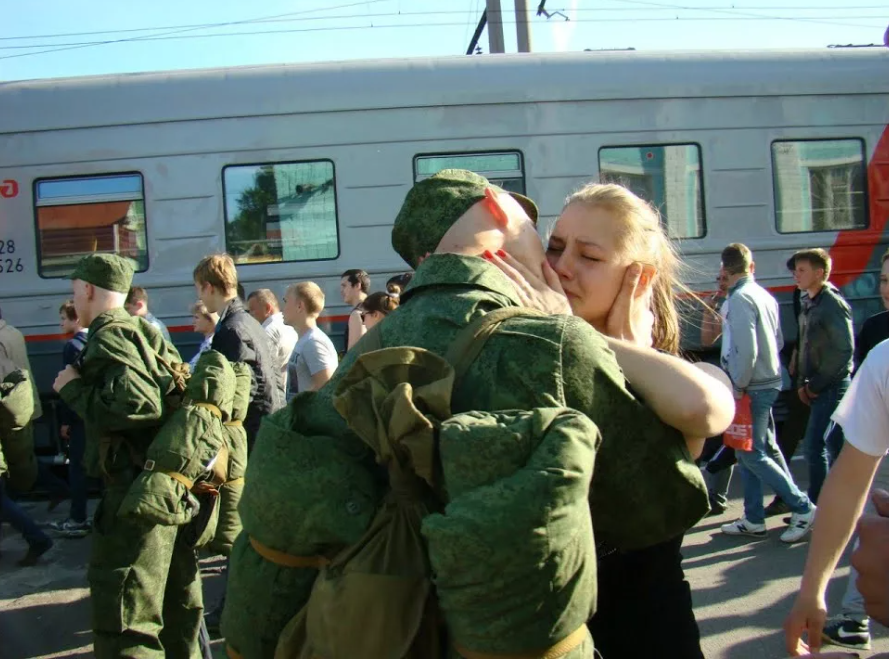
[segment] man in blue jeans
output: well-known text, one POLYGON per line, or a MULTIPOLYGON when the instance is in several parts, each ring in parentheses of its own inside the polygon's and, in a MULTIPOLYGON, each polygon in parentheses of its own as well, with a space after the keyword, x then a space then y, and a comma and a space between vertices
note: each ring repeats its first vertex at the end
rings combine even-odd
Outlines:
POLYGON ((815 515, 815 507, 794 482, 784 459, 777 446, 772 408, 778 396, 782 382, 779 352, 783 345, 777 301, 754 280, 755 265, 750 250, 744 245, 735 242, 722 251, 722 266, 728 278, 729 294, 723 328, 722 366, 732 381, 736 400, 746 395, 750 398, 753 423, 753 446, 751 451, 736 451, 744 492, 744 515, 739 520, 722 526, 721 531, 728 535, 762 537, 767 536, 763 500, 763 484, 769 486, 788 506, 792 513, 790 527, 780 535, 781 542, 792 543, 802 540, 809 532, 815 515))
POLYGON ((838 426, 828 432, 832 415, 848 389, 853 365, 854 345, 851 308, 834 286, 828 282, 832 264, 830 256, 823 248, 797 251, 794 255, 794 278, 798 288, 808 295, 803 301, 799 324, 800 328, 799 342, 795 362, 799 385, 798 394, 801 401, 810 407, 810 415, 804 439, 804 444, 809 467, 809 498, 816 504, 829 467, 838 455, 843 443, 842 431, 838 426))

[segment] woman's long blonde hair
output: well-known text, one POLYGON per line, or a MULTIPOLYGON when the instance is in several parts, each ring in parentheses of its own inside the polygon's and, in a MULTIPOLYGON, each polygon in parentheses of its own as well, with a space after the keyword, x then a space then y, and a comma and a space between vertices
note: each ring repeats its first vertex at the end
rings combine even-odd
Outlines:
POLYGON ((678 353, 680 340, 679 317, 676 306, 674 292, 675 288, 686 289, 679 280, 682 263, 664 228, 657 210, 626 188, 616 184, 589 183, 566 198, 564 209, 573 204, 604 208, 612 213, 618 224, 616 239, 619 254, 633 261, 653 266, 656 270, 652 291, 652 312, 654 316, 653 347, 674 354, 678 353))

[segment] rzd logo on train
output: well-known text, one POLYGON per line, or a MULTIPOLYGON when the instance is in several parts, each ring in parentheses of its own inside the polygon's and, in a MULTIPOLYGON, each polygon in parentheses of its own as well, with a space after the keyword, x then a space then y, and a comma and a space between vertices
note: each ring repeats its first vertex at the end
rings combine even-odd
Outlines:
POLYGON ((13 180, 5 180, 0 183, 0 197, 7 198, 13 198, 17 196, 19 192, 19 187, 17 181, 13 180))

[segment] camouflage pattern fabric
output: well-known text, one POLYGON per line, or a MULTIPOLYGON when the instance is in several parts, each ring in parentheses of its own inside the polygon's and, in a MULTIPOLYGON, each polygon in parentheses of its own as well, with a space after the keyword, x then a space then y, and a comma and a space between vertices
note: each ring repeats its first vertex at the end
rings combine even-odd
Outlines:
MULTIPOLYGON (((623 550, 664 542, 689 529, 708 509, 706 489, 679 432, 669 427, 627 389, 624 377, 603 337, 579 318, 561 316, 510 319, 492 336, 452 397, 452 412, 570 407, 594 420, 603 437, 589 494, 596 538, 623 550)), ((368 506, 357 505, 347 533, 307 527, 305 519, 313 522, 331 506, 348 498, 353 481, 342 477, 314 480, 332 460, 351 466, 354 477, 372 478, 374 463, 360 457, 367 449, 333 407, 333 394, 360 354, 365 337, 345 357, 329 383, 319 391, 297 396, 287 408, 266 418, 250 464, 241 509, 245 532, 264 534, 264 543, 287 534, 289 544, 274 547, 285 552, 287 546, 328 554, 358 541, 369 526, 386 489, 378 487, 366 492, 368 506), (317 509, 298 501, 306 482, 314 482, 312 493, 317 509), (305 449, 315 438, 332 452, 325 457, 305 449), (247 503, 248 491, 262 482, 262 495, 247 503), (258 465, 256 452, 268 454, 258 465)), ((478 316, 500 308, 522 306, 509 279, 495 266, 478 257, 445 254, 429 256, 419 267, 398 308, 379 325, 384 346, 416 346, 444 356, 459 331, 478 316)), ((239 588, 251 583, 250 594, 260 600, 248 603, 255 615, 281 611, 271 597, 275 581, 287 568, 270 569, 263 586, 240 565, 235 551, 232 561, 226 612, 232 625, 248 606, 234 584, 235 571, 241 571, 239 588), (228 613, 233 596, 242 603, 228 613)), ((277 635, 306 602, 292 598, 290 614, 276 631, 258 620, 244 621, 240 639, 251 639, 253 628, 277 635)), ((229 637, 223 615, 223 632, 229 637)))
POLYGON ((134 261, 114 254, 92 254, 81 258, 68 279, 75 280, 81 280, 107 290, 126 294, 130 288, 134 272, 134 261))
MULTIPOLYGON (((127 517, 139 517, 156 524, 181 525, 189 522, 197 515, 199 508, 198 502, 187 483, 202 480, 214 481, 212 475, 208 474, 208 467, 214 461, 227 472, 228 452, 222 422, 230 418, 235 387, 235 374, 225 357, 221 353, 211 350, 203 353, 187 383, 185 403, 171 414, 147 449, 142 472, 138 475, 121 505, 119 515, 127 517)), ((209 518, 200 535, 209 528, 207 541, 216 534, 209 518)), ((215 485, 224 482, 224 476, 215 485)))
POLYGON ((37 475, 37 467, 33 444, 33 436, 31 422, 35 404, 34 391, 27 371, 16 369, 8 373, 0 384, 0 476, 10 471, 10 486, 21 491, 27 491, 32 487, 37 475))
POLYGON ((81 376, 63 387, 59 395, 83 419, 86 427, 87 448, 86 465, 93 475, 104 475, 106 490, 96 514, 88 576, 90 586, 94 639, 94 654, 100 658, 133 657, 137 659, 198 656, 197 635, 202 613, 201 592, 195 551, 176 540, 180 529, 118 516, 119 506, 144 463, 144 453, 170 411, 165 401, 177 388, 175 375, 169 368, 181 363, 177 353, 150 324, 132 320, 124 309, 115 309, 99 315, 89 326, 89 338, 77 366, 81 376))
POLYGON ((209 546, 210 551, 228 556, 242 528, 238 507, 242 495, 248 456, 246 432, 243 425, 247 410, 251 388, 252 372, 249 365, 241 362, 232 364, 236 379, 236 386, 232 407, 231 420, 225 423, 223 428, 229 453, 228 474, 227 482, 221 487, 219 497, 219 517, 216 534, 209 546))
POLYGON ((442 513, 433 513, 423 520, 422 532, 427 544, 440 606, 455 646, 476 652, 511 655, 549 648, 583 627, 595 608, 596 574, 595 551, 587 496, 593 471, 595 451, 600 439, 597 427, 583 414, 563 408, 543 408, 527 412, 465 413, 446 420, 439 431, 439 448, 448 504, 442 513))
MULTIPOLYGON (((416 268, 421 258, 435 251, 447 231, 474 205, 485 198, 485 190, 489 188, 502 193, 506 191, 493 185, 484 177, 466 170, 446 169, 414 185, 408 193, 401 209, 395 220, 392 232, 392 244, 394 249, 412 268, 416 268)), ((523 207, 531 220, 536 223, 539 211, 533 201, 523 195, 509 192, 512 197, 523 207)))
POLYGON ((116 513, 131 483, 124 473, 107 480, 105 493, 94 516, 93 544, 88 573, 90 586, 95 656, 99 659, 117 659, 124 657, 139 659, 158 659, 166 657, 200 658, 197 638, 203 610, 201 582, 194 550, 178 541, 179 527, 156 525, 138 518, 125 518, 116 513))

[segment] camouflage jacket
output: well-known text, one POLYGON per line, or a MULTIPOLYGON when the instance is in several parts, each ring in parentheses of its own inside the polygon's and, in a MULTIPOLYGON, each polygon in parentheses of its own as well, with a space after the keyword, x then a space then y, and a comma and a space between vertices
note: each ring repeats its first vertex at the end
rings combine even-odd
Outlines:
MULTIPOLYGON (((76 366, 81 377, 66 384, 59 393, 64 402, 84 421, 87 435, 86 454, 84 460, 87 472, 93 476, 100 476, 100 444, 108 439, 125 440, 129 449, 143 452, 164 420, 164 396, 171 390, 172 376, 157 360, 157 354, 171 362, 180 362, 178 354, 157 329, 141 318, 132 318, 122 307, 100 314, 89 326, 87 343, 76 366)), ((113 464, 104 467, 115 470, 131 467, 130 452, 122 449, 117 441, 110 459, 113 464)))
MULTIPOLYGON (((468 411, 528 410, 536 407, 567 406, 584 413, 600 427, 603 440, 597 457, 590 500, 597 539, 618 546, 636 547, 670 539, 653 537, 642 519, 667 515, 672 503, 671 477, 650 468, 652 454, 682 455, 675 467, 682 477, 696 470, 680 433, 664 424, 626 386, 624 376, 603 336, 579 318, 566 316, 518 317, 509 320, 492 336, 452 397, 453 414, 468 411), (659 496, 641 500, 635 491, 642 479, 659 487, 659 496)), ((443 356, 457 333, 475 317, 501 307, 521 306, 510 281, 494 266, 480 258, 445 254, 428 257, 418 268, 398 310, 388 316, 380 326, 383 346, 418 346, 443 356)), ((336 437, 350 432, 335 410, 331 398, 339 382, 361 350, 349 351, 329 383, 319 391, 307 412, 293 422, 302 430, 336 437)), ((706 493, 702 505, 706 511, 706 493)))

